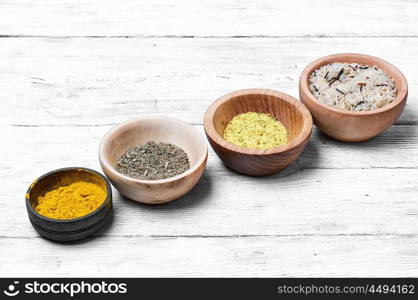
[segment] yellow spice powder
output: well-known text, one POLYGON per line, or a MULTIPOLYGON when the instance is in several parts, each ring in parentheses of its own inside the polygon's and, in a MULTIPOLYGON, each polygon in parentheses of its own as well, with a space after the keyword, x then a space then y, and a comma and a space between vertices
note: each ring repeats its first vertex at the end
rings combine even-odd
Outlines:
POLYGON ((88 214, 98 208, 104 201, 106 197, 106 192, 96 184, 82 181, 78 181, 68 185, 62 186, 47 192, 43 196, 39 196, 36 204, 33 204, 34 209, 40 214, 50 218, 64 220, 77 218, 88 214))
POLYGON ((228 123, 224 131, 224 139, 231 143, 242 147, 256 149, 266 149, 289 143, 288 142, 288 133, 283 124, 268 114, 253 112, 246 112, 248 113, 243 113, 236 116, 228 123))

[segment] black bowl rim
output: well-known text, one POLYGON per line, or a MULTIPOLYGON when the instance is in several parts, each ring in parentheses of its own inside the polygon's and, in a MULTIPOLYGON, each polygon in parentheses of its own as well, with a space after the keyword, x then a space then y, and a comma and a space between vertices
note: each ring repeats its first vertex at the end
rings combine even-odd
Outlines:
POLYGON ((111 197, 112 193, 111 186, 107 178, 102 174, 95 170, 89 168, 81 167, 64 167, 66 168, 61 168, 50 171, 37 178, 36 180, 32 182, 27 191, 25 196, 26 206, 31 213, 44 220, 47 221, 59 223, 70 223, 79 221, 85 219, 89 218, 106 206, 109 201, 111 201, 111 197), (40 181, 44 178, 53 174, 59 173, 66 171, 86 171, 94 174, 100 177, 105 183, 107 189, 106 194, 106 198, 103 202, 99 207, 88 214, 77 218, 61 220, 59 219, 50 218, 40 214, 34 210, 31 204, 30 197, 30 193, 35 186, 40 181))

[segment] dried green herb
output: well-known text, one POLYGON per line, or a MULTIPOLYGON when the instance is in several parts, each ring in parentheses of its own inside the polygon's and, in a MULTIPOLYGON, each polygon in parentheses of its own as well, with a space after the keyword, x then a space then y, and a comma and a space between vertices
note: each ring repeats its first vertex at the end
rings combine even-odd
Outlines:
POLYGON ((152 141, 142 145, 138 145, 131 148, 123 155, 119 159, 116 163, 115 168, 118 172, 133 178, 144 180, 157 180, 172 177, 183 173, 191 167, 186 153, 180 148, 174 145, 168 143, 156 142, 152 141))

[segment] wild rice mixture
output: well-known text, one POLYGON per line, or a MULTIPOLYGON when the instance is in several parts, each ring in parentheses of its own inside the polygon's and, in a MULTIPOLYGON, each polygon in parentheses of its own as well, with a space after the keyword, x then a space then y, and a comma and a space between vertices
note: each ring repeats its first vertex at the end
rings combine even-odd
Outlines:
POLYGON ((392 102, 395 98, 397 94, 397 89, 394 80, 388 76, 385 72, 376 66, 371 67, 354 63, 333 63, 323 66, 319 69, 314 71, 309 78, 310 84, 310 89, 313 95, 319 100, 330 106, 351 111, 371 111, 382 107, 392 102))

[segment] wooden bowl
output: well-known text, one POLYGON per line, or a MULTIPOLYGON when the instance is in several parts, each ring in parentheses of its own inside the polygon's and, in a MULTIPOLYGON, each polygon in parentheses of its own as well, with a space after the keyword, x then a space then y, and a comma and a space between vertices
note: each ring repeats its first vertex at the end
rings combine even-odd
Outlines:
POLYGON ((301 100, 311 112, 316 126, 327 135, 341 141, 352 142, 358 142, 367 140, 381 133, 388 128, 398 119, 406 104, 408 91, 407 82, 403 74, 393 65, 379 58, 367 55, 348 53, 327 56, 314 61, 305 68, 300 78, 299 85, 299 94, 301 100), (398 90, 398 94, 393 102, 383 107, 373 111, 347 111, 340 109, 331 107, 315 98, 310 91, 309 86, 309 77, 313 71, 318 69, 322 66, 334 62, 357 63, 372 66, 376 65, 389 75, 394 80, 398 90))
POLYGON ((230 93, 216 100, 208 109, 204 117, 204 128, 208 139, 212 147, 218 156, 228 168, 240 173, 248 175, 257 176, 267 175, 275 173, 285 168, 297 158, 303 150, 309 139, 312 128, 312 118, 309 112, 301 102, 290 96, 280 92, 270 90, 258 89, 247 89, 230 93), (288 144, 264 150, 258 150, 245 148, 234 145, 223 139, 223 133, 226 126, 233 117, 239 114, 248 112, 254 112, 267 113, 277 118, 286 128, 289 134, 289 142, 288 144))
POLYGON ((206 142, 198 130, 189 124, 185 122, 172 118, 166 117, 144 117, 125 122, 111 129, 102 139, 99 149, 99 158, 101 166, 105 174, 116 188, 126 197, 139 202, 150 204, 158 204, 168 202, 176 199, 182 196, 191 190, 197 183, 203 174, 207 160, 207 146, 206 142), (136 145, 148 143, 150 141, 157 141, 176 145, 183 149, 187 154, 190 162, 190 169, 179 175, 165 179, 155 180, 141 180, 132 178, 124 175, 116 171, 114 167, 115 162, 130 148, 136 145))
POLYGON ((42 236, 48 239, 59 242, 70 242, 80 240, 89 237, 97 232, 110 222, 112 215, 112 191, 108 180, 101 174, 91 169, 79 167, 71 167, 55 170, 47 173, 35 180, 29 187, 25 197, 27 210, 30 222, 36 231, 42 236), (64 186, 81 180, 95 184, 102 188, 106 193, 106 197, 100 207, 86 215, 77 218, 60 220, 47 217, 39 213, 34 209, 33 205, 37 203, 38 197, 59 186, 64 186))

